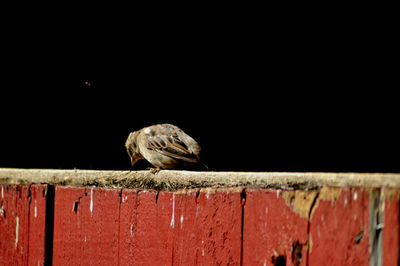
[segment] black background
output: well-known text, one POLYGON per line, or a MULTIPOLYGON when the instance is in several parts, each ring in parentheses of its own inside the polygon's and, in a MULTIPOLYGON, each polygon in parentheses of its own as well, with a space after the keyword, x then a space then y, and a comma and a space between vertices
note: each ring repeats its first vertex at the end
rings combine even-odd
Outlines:
MULTIPOLYGON (((113 29, 94 33, 93 28, 85 28, 77 35, 73 32, 66 35, 63 29, 52 31, 50 36, 38 35, 34 27, 18 33, 23 39, 8 38, 3 53, 1 80, 1 96, 0 167, 84 169, 132 169, 123 143, 130 132, 155 123, 171 123, 180 127, 199 142, 202 147, 204 161, 214 171, 314 171, 399 172, 398 101, 393 80, 397 74, 389 63, 391 55, 384 47, 391 42, 380 32, 365 24, 351 27, 347 24, 321 23, 319 17, 300 23, 283 19, 264 21, 260 19, 246 24, 221 21, 215 25, 193 25, 184 27, 182 21, 169 27, 159 23, 152 31, 134 27, 128 31, 117 32, 113 29)), ((148 165, 140 162, 135 169, 145 169, 148 165)))

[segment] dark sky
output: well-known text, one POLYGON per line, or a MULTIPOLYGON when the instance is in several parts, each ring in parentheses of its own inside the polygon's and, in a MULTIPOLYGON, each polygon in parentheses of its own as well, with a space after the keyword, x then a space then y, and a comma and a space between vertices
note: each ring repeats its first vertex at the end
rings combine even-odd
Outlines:
MULTIPOLYGON (((262 37, 260 32, 249 32, 245 35, 223 33, 205 39, 193 34, 179 40, 161 35, 157 41, 137 38, 130 42, 116 39, 112 46, 99 46, 100 41, 87 43, 84 37, 75 42, 59 38, 66 45, 59 47, 55 41, 46 45, 11 47, 4 48, 1 78, 1 93, 0 167, 104 169, 132 169, 123 143, 130 132, 155 123, 171 123, 180 127, 199 142, 203 149, 203 158, 211 170, 224 171, 332 171, 399 172, 398 97, 392 83, 395 71, 381 59, 388 57, 382 49, 378 57, 364 41, 359 42, 352 34, 335 38, 330 34, 324 35, 318 30, 318 38, 303 34, 296 35, 283 31, 278 35, 268 31, 262 37)), ((147 168, 143 162, 137 168, 147 168)))

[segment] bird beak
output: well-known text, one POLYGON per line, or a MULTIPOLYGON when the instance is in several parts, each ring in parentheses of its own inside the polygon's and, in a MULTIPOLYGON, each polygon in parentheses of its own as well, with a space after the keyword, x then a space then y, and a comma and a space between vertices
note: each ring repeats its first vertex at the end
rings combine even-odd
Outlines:
POLYGON ((131 162, 132 168, 134 166, 139 159, 140 158, 135 157, 131 157, 131 162))

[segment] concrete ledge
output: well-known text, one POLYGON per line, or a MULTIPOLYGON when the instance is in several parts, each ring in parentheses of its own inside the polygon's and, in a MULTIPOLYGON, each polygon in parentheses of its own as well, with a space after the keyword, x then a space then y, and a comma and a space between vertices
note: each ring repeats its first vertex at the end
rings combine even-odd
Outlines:
POLYGON ((144 189, 167 190, 175 190, 185 188, 222 187, 274 188, 295 189, 316 189, 322 187, 383 187, 400 188, 400 174, 384 173, 320 173, 258 172, 202 172, 163 170, 156 174, 153 174, 148 171, 121 171, 79 170, 26 169, 22 169, 0 168, 0 184, 44 184, 78 186, 93 186, 115 188, 129 188, 144 189))

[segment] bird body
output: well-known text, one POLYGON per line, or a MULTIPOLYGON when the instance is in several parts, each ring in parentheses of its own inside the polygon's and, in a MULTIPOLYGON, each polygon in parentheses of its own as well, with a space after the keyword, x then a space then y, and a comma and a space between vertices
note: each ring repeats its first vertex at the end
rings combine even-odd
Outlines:
POLYGON ((131 159, 132 167, 139 159, 145 159, 158 169, 187 168, 197 168, 201 166, 207 167, 201 163, 199 157, 201 148, 195 140, 178 127, 171 124, 156 124, 131 133, 130 133, 125 144, 128 153, 131 159))

